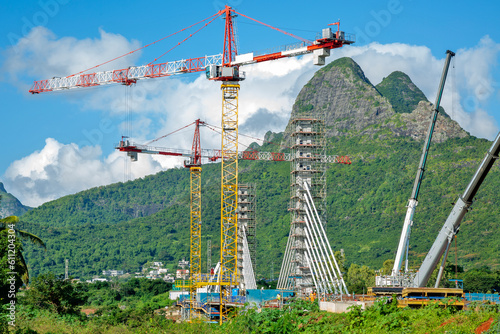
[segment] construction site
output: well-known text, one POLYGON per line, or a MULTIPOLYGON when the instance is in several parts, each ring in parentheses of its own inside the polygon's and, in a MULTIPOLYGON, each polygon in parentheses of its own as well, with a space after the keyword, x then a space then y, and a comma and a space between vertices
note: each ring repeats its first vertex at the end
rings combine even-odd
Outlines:
POLYGON ((412 271, 409 267, 410 234, 424 172, 450 63, 455 53, 448 51, 430 121, 411 195, 408 201, 406 214, 391 275, 377 275, 375 286, 368 289, 365 296, 356 295, 348 290, 335 253, 342 250, 333 248, 327 234, 327 168, 335 168, 335 164, 356 165, 349 156, 327 155, 326 120, 321 115, 305 112, 292 114, 289 125, 285 133, 287 143, 274 152, 257 151, 250 148, 241 149, 238 119, 239 105, 247 102, 239 99, 240 82, 247 78, 243 69, 247 65, 312 54, 313 64, 319 66, 325 65, 325 59, 338 48, 347 47, 355 42, 355 36, 340 30, 340 22, 331 23, 322 30, 314 41, 307 40, 251 18, 226 5, 224 9, 202 21, 206 26, 217 18, 224 18, 224 33, 223 52, 215 55, 99 72, 85 71, 66 77, 36 81, 29 92, 35 94, 110 85, 132 86, 139 81, 205 71, 208 80, 220 82, 221 96, 221 125, 211 125, 209 120, 196 120, 181 129, 192 125, 194 129, 191 149, 176 149, 151 146, 157 139, 145 144, 139 144, 124 136, 115 149, 126 154, 133 163, 145 154, 185 158, 184 166, 190 172, 190 241, 189 280, 176 280, 174 290, 183 320, 201 319, 221 323, 227 321, 230 311, 248 304, 258 307, 277 307, 294 298, 318 300, 324 310, 335 309, 340 312, 355 304, 370 305, 375 299, 397 296, 399 307, 419 307, 429 302, 455 296, 457 307, 466 305, 462 288, 441 288, 440 283, 450 246, 477 192, 500 153, 500 133, 496 138, 463 193, 458 199, 418 271, 412 271), (290 163, 290 173, 288 210, 291 218, 287 242, 280 268, 276 290, 257 290, 255 274, 257 270, 257 232, 259 225, 255 183, 239 183, 239 160, 273 163, 290 163), (221 174, 220 195, 220 251, 218 264, 211 264, 211 247, 207 247, 208 254, 202 254, 202 238, 204 231, 202 209, 203 163, 220 163, 221 174), (267 53, 238 53, 234 19, 238 16, 268 27, 298 39, 298 43, 279 47, 267 53), (204 148, 200 128, 210 129, 220 135, 221 147, 214 149, 204 148), (434 287, 427 287, 431 275, 437 267, 439 271, 434 287), (201 265, 204 258, 208 258, 206 269, 201 265))

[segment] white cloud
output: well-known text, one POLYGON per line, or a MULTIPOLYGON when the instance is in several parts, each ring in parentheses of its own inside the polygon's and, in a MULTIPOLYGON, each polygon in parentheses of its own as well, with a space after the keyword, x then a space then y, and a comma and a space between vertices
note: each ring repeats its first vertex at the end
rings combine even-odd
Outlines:
MULTIPOLYGON (((106 32, 100 28, 99 33, 99 38, 79 40, 73 37, 63 37, 59 38, 50 30, 41 26, 34 28, 14 46, 6 51, 6 60, 3 65, 3 71, 7 73, 10 81, 20 85, 24 85, 18 80, 28 77, 38 80, 51 78, 55 76, 67 76, 92 67, 138 48, 141 44, 135 40, 130 41, 120 35, 106 32)), ((140 51, 117 60, 91 71, 101 71, 127 67, 138 59, 140 51)))
MULTIPOLYGON (((24 205, 37 206, 48 201, 93 187, 124 181, 124 161, 127 157, 119 152, 113 152, 107 157, 103 158, 100 146, 90 146, 80 147, 75 144, 63 144, 51 138, 47 138, 43 149, 12 163, 7 170, 3 177, 6 186, 24 205)), ((131 172, 134 179, 158 172, 168 167, 172 167, 179 162, 165 159, 154 159, 150 156, 142 155, 137 162, 132 163, 131 172)))

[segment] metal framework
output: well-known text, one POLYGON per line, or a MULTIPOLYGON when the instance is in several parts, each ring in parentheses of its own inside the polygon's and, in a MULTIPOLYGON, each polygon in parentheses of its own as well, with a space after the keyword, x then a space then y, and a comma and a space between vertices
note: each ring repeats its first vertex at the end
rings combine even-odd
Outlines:
MULTIPOLYGON (((177 157, 191 157, 191 151, 184 149, 157 147, 144 145, 131 142, 127 140, 122 140, 115 148, 121 152, 125 152, 134 159, 138 158, 135 153, 146 153, 177 157)), ((291 162, 296 160, 292 158, 292 153, 276 152, 243 151, 242 151, 238 151, 238 160, 276 161, 286 161, 291 162)), ((200 149, 201 158, 206 158, 212 162, 216 162, 222 158, 222 151, 218 149, 200 149)), ((327 163, 351 164, 350 157, 348 156, 329 155, 320 157, 322 162, 327 163)))
POLYGON ((212 265, 211 261, 212 257, 212 249, 211 240, 209 237, 207 240, 207 274, 209 274, 211 273, 212 265))
POLYGON ((120 84, 131 85, 142 79, 147 79, 170 76, 203 71, 211 65, 222 65, 222 53, 216 55, 192 58, 157 64, 151 64, 139 66, 132 66, 128 68, 122 69, 76 75, 65 77, 55 77, 50 79, 35 81, 29 92, 36 94, 37 93, 95 86, 113 84, 120 84))
POLYGON ((289 131, 292 142, 291 192, 289 209, 291 213, 291 225, 289 239, 283 260, 278 283, 278 289, 294 289, 300 295, 305 296, 312 292, 314 285, 311 266, 307 263, 313 261, 313 253, 307 254, 308 246, 306 232, 306 208, 303 185, 305 181, 311 185, 311 197, 317 205, 317 209, 321 224, 326 224, 326 178, 324 125, 324 121, 316 115, 294 114, 291 119, 289 131))
POLYGON ((192 305, 196 300, 196 294, 198 283, 201 279, 201 222, 202 224, 201 215, 201 177, 202 167, 190 167, 190 180, 191 190, 190 213, 190 273, 191 279, 190 294, 190 298, 192 305))
POLYGON ((220 322, 224 321, 227 317, 227 305, 230 295, 230 286, 237 284, 238 280, 237 255, 237 247, 238 225, 237 219, 238 183, 238 93, 240 86, 237 82, 223 82, 221 86, 223 103, 222 112, 222 162, 221 185, 221 251, 220 256, 221 284, 226 286, 220 289, 220 299, 221 303, 220 316, 220 322))

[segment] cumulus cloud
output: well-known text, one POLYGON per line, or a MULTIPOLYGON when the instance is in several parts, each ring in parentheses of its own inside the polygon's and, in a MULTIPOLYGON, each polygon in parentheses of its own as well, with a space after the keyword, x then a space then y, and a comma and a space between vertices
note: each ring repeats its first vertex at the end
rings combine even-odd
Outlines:
MULTIPOLYGON (((56 76, 61 77, 71 75, 109 60, 138 48, 141 44, 135 40, 130 41, 120 35, 106 32, 100 28, 99 33, 99 38, 89 38, 80 40, 73 37, 63 37, 59 38, 50 30, 41 26, 34 28, 14 46, 6 50, 3 71, 7 74, 10 81, 22 86, 26 85, 26 80, 19 81, 26 78, 47 79, 56 76)), ((134 63, 140 55, 140 51, 129 56, 121 58, 109 64, 99 67, 98 71, 108 70, 112 68, 122 68, 134 63)))
MULTIPOLYGON (((100 146, 90 146, 80 147, 75 144, 63 144, 52 138, 48 138, 42 150, 36 151, 30 155, 14 162, 10 165, 3 177, 3 181, 9 190, 27 206, 37 206, 45 202, 92 187, 123 181, 124 177, 124 161, 127 157, 123 153, 115 152, 103 158, 100 146)), ((140 157, 139 161, 132 164, 131 170, 133 178, 137 178, 160 171, 175 164, 167 165, 166 160, 156 160, 147 155, 140 157)))

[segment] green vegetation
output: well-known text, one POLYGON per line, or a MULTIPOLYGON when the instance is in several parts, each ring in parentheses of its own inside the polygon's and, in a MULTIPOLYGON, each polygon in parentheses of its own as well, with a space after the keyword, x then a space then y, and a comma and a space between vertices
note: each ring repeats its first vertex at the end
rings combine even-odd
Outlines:
MULTIPOLYGON (((259 333, 466 333, 472 333, 480 326, 489 320, 491 334, 500 329, 499 309, 497 305, 472 304, 468 310, 460 311, 450 305, 444 307, 433 304, 421 309, 397 308, 395 299, 380 299, 372 306, 363 311, 360 306, 352 306, 349 313, 337 314, 320 311, 317 302, 294 300, 280 308, 241 308, 232 313, 229 321, 222 325, 205 323, 200 320, 194 320, 190 323, 176 323, 160 312, 151 312, 152 308, 138 306, 132 309, 122 304, 119 308, 105 307, 84 308, 89 315, 66 313, 51 313, 44 309, 35 308, 26 298, 20 307, 16 333, 46 334, 51 333, 167 333, 226 333, 230 334, 259 333)), ((112 305, 118 304, 112 297, 111 291, 117 291, 111 287, 91 284, 85 287, 90 291, 107 291, 112 305)), ((142 298, 152 294, 146 291, 142 298)), ((118 288, 123 289, 128 283, 118 288)), ((79 294, 84 297, 85 292, 79 294)))
POLYGON ((28 289, 19 294, 17 309, 18 313, 16 323, 16 327, 24 333, 49 333, 57 331, 57 333, 112 333, 119 328, 131 332, 141 332, 149 326, 157 326, 164 325, 168 321, 163 317, 156 317, 154 311, 169 306, 173 303, 168 297, 168 292, 173 286, 160 280, 132 279, 125 281, 86 283, 77 283, 57 277, 51 273, 38 276, 30 285, 28 289))
POLYGON ((348 78, 352 73, 354 79, 358 80, 358 79, 370 85, 371 85, 370 81, 364 74, 364 73, 358 64, 348 57, 342 57, 332 62, 318 70, 317 73, 324 73, 336 68, 340 69, 348 78))
POLYGON ((387 98, 393 107, 394 111, 397 113, 411 113, 417 106, 420 101, 428 101, 424 94, 418 87, 414 85, 410 78, 404 73, 399 71, 395 71, 383 79, 382 82, 375 86, 377 90, 381 93, 381 95, 387 98))
POLYGON ((45 248, 45 244, 40 238, 33 234, 23 230, 19 230, 15 224, 19 223, 19 218, 15 216, 10 216, 0 220, 0 301, 8 299, 8 295, 14 295, 21 286, 29 283, 30 274, 23 253, 23 245, 21 239, 26 239, 37 245, 45 248), (15 292, 9 287, 15 282, 15 292))

